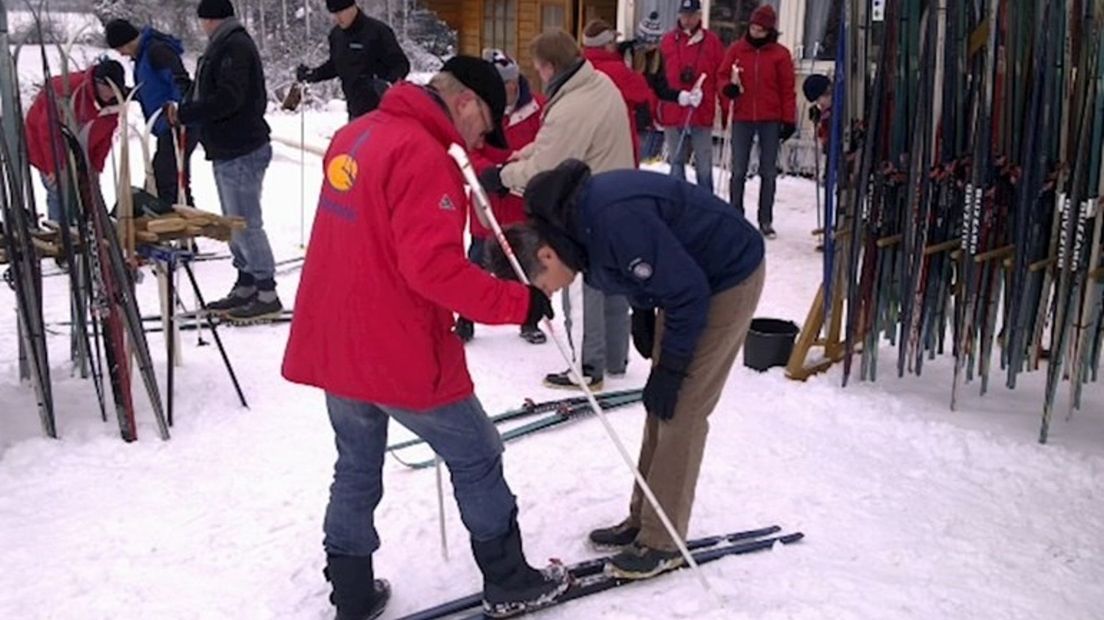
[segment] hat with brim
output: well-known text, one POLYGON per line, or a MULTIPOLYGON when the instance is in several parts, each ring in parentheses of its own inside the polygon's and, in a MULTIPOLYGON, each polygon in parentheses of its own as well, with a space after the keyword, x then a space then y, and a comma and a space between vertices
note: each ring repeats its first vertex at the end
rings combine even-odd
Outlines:
POLYGON ((505 150, 508 146, 502 126, 502 121, 506 105, 505 85, 498 71, 492 63, 472 56, 454 56, 443 65, 441 71, 450 74, 486 103, 491 112, 493 129, 485 135, 486 144, 505 150))

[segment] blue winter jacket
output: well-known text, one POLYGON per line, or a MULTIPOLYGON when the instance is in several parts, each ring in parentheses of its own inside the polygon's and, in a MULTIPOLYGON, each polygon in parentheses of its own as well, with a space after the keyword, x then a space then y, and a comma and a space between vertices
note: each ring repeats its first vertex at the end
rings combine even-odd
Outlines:
POLYGON ((740 284, 758 268, 765 256, 762 235, 729 204, 697 186, 665 175, 639 170, 618 170, 595 175, 581 187, 577 200, 577 216, 568 220, 576 230, 572 236, 581 241, 586 254, 585 283, 608 294, 627 295, 635 308, 659 307, 665 311, 665 332, 661 350, 689 359, 705 326, 711 296, 740 284))
MULTIPOLYGON (((145 26, 140 34, 138 55, 135 61, 134 74, 135 85, 142 84, 135 95, 147 120, 169 101, 180 102, 183 94, 180 82, 180 76, 174 74, 174 68, 165 61, 170 57, 178 66, 177 71, 183 72, 183 67, 179 59, 184 50, 179 39, 145 26), (156 47, 164 45, 172 53, 151 53, 156 47)), ((168 133, 168 122, 162 115, 154 126, 153 133, 159 137, 168 133)))

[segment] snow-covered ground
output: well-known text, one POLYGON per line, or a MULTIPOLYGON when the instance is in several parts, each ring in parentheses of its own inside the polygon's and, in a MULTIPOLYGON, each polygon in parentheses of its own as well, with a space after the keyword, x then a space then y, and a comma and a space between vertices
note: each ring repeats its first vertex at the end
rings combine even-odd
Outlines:
MULTIPOLYGON (((1096 618, 1104 599, 1104 386, 1089 385, 1083 410, 1066 423, 1062 403, 1047 446, 1035 444, 1042 394, 1038 372, 1012 393, 999 386, 981 399, 974 384, 963 391, 958 412, 948 411, 951 364, 945 359, 928 364, 923 376, 900 379, 885 370, 877 383, 841 388, 838 368, 805 384, 786 380, 780 368, 761 375, 737 365, 714 417, 690 535, 780 524, 808 535, 797 545, 709 564, 704 570, 727 606, 714 608, 690 574, 670 575, 547 611, 548 618, 1096 618)), ((322 575, 321 525, 335 452, 320 392, 283 382, 279 372, 287 325, 220 330, 251 407, 240 408, 213 343, 198 347, 195 332, 185 332, 172 441, 160 442, 141 393, 140 441, 125 445, 114 423, 102 424, 90 382, 70 377, 65 335, 50 338, 60 441, 41 439, 30 389, 17 381, 13 293, 0 287, 0 587, 0 618, 327 618, 332 613, 322 575)), ((506 473, 519 501, 527 552, 535 563, 551 556, 573 561, 594 555, 583 542, 588 530, 623 518, 632 480, 597 420, 588 419, 507 445, 506 473)), ((389 458, 385 467, 386 494, 376 516, 383 543, 375 559, 377 573, 392 580, 395 596, 385 617, 394 617, 475 590, 479 580, 454 503, 445 505, 451 560, 443 560, 437 534, 435 478, 431 471, 410 471, 389 458)), ((815 252, 813 183, 788 177, 779 183, 776 241, 768 243, 768 280, 758 314, 801 322, 817 289, 820 255, 815 252)), ((490 414, 517 406, 525 396, 540 400, 565 396, 540 386, 544 374, 565 367, 552 344, 535 347, 518 339, 515 328, 479 327, 467 355, 479 396, 490 414)), ((279 144, 264 187, 266 225, 278 260, 302 255, 299 154, 279 144)), ((226 292, 234 277, 228 261, 198 263, 196 273, 209 299, 226 292)), ((307 141, 322 146, 345 115, 340 109, 307 114, 307 141)), ((610 413, 610 420, 635 453, 645 413, 639 406, 610 413)), ((218 209, 213 177, 199 150, 194 160, 194 183, 199 206, 218 209)), ((47 321, 67 320, 65 278, 46 278, 47 321)), ((305 220, 308 226, 321 177, 318 157, 307 155, 305 220)), ((642 386, 648 365, 634 355, 625 379, 607 379, 607 390, 642 386)), ((298 141, 300 117, 274 114, 269 118, 276 134, 298 141)), ((138 289, 147 314, 157 311, 155 280, 148 276, 138 289)), ((278 290, 288 306, 294 300, 298 271, 281 273, 278 290)), ((149 342, 164 376, 163 339, 152 333, 149 342)), ((756 199, 758 181, 748 187, 749 205, 756 199)), ((209 241, 203 249, 225 251, 209 241)))

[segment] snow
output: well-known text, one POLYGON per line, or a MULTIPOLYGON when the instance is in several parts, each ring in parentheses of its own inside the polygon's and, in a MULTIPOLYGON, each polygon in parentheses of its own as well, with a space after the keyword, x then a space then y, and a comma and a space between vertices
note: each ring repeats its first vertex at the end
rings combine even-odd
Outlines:
MULTIPOLYGON (((884 347, 880 381, 842 388, 839 368, 800 384, 786 379, 779 368, 760 375, 737 364, 713 417, 690 536, 779 524, 808 536, 796 545, 709 564, 704 571, 727 607, 715 608, 685 571, 547 611, 547 618, 1098 618, 1104 590, 1104 388, 1088 385, 1083 409, 1067 422, 1062 396, 1048 446, 1035 444, 1042 399, 1042 372, 1029 375, 1016 392, 997 387, 982 399, 973 383, 962 390, 958 411, 949 411, 950 359, 931 361, 921 377, 896 378, 890 368, 895 349, 884 347)), ((61 440, 42 439, 30 389, 18 383, 12 291, 2 286, 0 297, 0 520, 0 618, 329 618, 332 614, 322 573, 321 527, 334 453, 321 392, 284 382, 278 373, 288 326, 278 325, 219 330, 251 407, 240 407, 208 332, 198 347, 194 331, 182 334, 184 364, 177 372, 176 421, 171 442, 159 442, 145 395, 137 390, 140 442, 123 444, 114 421, 102 424, 90 382, 70 377, 64 326, 49 340, 61 440)), ((624 517, 632 479, 597 420, 586 419, 507 445, 505 474, 518 498, 527 553, 534 564, 552 556, 572 561, 594 556, 584 543, 586 531, 624 517)), ((392 580, 395 596, 385 616, 390 619, 474 590, 480 582, 455 505, 446 498, 448 562, 440 554, 434 473, 408 470, 389 458, 385 466, 386 493, 375 517, 384 544, 375 557, 377 573, 392 580)), ((818 285, 813 184, 802 178, 779 180, 776 240, 768 244, 768 279, 758 314, 802 322, 818 285)), ((478 327, 467 352, 478 394, 489 414, 516 407, 525 396, 540 400, 565 396, 540 386, 543 374, 564 368, 553 344, 535 347, 518 339, 515 327, 478 327)), ((277 144, 263 194, 266 224, 278 260, 300 255, 300 157, 296 150, 277 144)), ((197 276, 208 299, 225 293, 234 277, 227 260, 196 264, 197 276)), ((307 113, 306 141, 322 147, 344 119, 343 109, 307 113)), ((645 413, 639 406, 613 411, 608 418, 635 455, 645 413)), ((199 150, 193 160, 197 202, 210 210, 218 207, 211 169, 199 150)), ((67 320, 65 278, 50 277, 45 281, 47 322, 67 320)), ((305 221, 309 224, 321 176, 318 157, 307 155, 305 221)), ((607 379, 607 390, 642 386, 648 366, 634 354, 625 379, 607 379)), ((277 135, 298 141, 300 116, 275 113, 268 118, 277 135)), ((156 311, 156 281, 148 275, 138 288, 145 313, 156 311)), ((286 305, 293 301, 299 271, 285 270, 277 280, 286 305)), ((164 375, 163 339, 149 335, 160 377, 164 375)), ((757 198, 758 181, 748 184, 748 205, 757 198)), ((224 252, 226 247, 206 241, 202 249, 224 252)))

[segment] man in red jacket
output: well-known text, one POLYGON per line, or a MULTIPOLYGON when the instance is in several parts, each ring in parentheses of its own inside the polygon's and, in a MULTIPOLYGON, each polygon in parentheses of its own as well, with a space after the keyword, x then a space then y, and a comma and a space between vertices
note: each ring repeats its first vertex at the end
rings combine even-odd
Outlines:
POLYGON ((752 143, 757 138, 759 145, 759 176, 761 181, 759 197, 758 223, 761 233, 770 240, 777 236, 772 224, 779 144, 792 136, 796 127, 796 99, 794 67, 790 51, 778 42, 777 17, 771 5, 761 5, 752 14, 746 36, 731 46, 717 75, 719 81, 725 85, 722 90, 724 108, 732 106, 734 122, 732 128, 732 172, 730 184, 731 204, 743 214, 743 197, 752 143))
MULTIPOLYGON (((534 141, 540 129, 544 98, 533 92, 526 77, 522 75, 516 62, 500 49, 484 49, 483 59, 493 64, 504 82, 506 93, 506 106, 503 118, 503 126, 507 148, 503 149, 486 144, 482 148, 472 152, 472 161, 477 171, 481 172, 486 169, 507 163, 511 154, 520 150, 534 141)), ((492 193, 489 197, 493 212, 502 227, 526 220, 522 198, 511 194, 504 196, 492 193)), ((472 208, 470 223, 471 242, 468 253, 469 260, 482 266, 483 248, 490 239, 491 234, 472 208)), ((520 336, 531 344, 544 344, 547 336, 535 325, 522 325, 520 336)), ((465 343, 474 338, 474 324, 467 318, 461 317, 457 319, 455 331, 465 343)))
MULTIPOLYGON (((583 56, 600 72, 608 76, 619 90, 625 102, 631 126, 636 126, 635 110, 642 105, 653 107, 657 101, 656 95, 649 86, 643 75, 634 71, 628 67, 623 56, 618 50, 617 38, 619 33, 605 20, 596 19, 588 23, 584 31, 583 42, 583 56)), ((633 131, 633 151, 634 161, 639 167, 640 159, 639 135, 633 131)))
POLYGON ((500 76, 491 64, 478 58, 459 56, 449 60, 425 88, 407 82, 388 89, 378 109, 353 121, 337 132, 324 159, 325 176, 298 293, 282 372, 287 380, 324 389, 338 454, 324 525, 328 576, 339 618, 368 618, 381 611, 389 596, 389 585, 374 578, 372 555, 379 545, 373 513, 383 494, 382 472, 389 418, 423 438, 448 467, 463 521, 470 533, 473 553, 484 578, 483 603, 488 614, 501 617, 547 604, 568 587, 563 569, 534 570, 526 561, 517 522, 517 504, 503 475, 500 436, 474 395, 461 341, 452 333, 454 312, 488 324, 532 324, 553 313, 547 295, 539 289, 497 279, 466 260, 462 240, 469 209, 462 173, 446 151, 453 143, 477 150, 484 142, 505 149, 502 122, 506 95, 500 76))
POLYGON ((679 90, 678 103, 661 102, 657 107, 658 121, 664 126, 672 176, 685 180, 685 165, 692 151, 695 163, 696 184, 713 192, 712 165, 712 133, 715 116, 717 83, 716 75, 724 54, 723 44, 717 36, 703 27, 700 0, 681 0, 677 27, 662 38, 660 49, 664 59, 668 85, 679 90), (706 76, 699 89, 694 87, 702 75, 706 76))
MULTIPOLYGON (((118 123, 117 111, 104 109, 116 103, 114 92, 108 84, 108 79, 121 89, 125 88, 124 71, 121 64, 113 60, 104 59, 85 71, 51 78, 50 84, 60 108, 57 112, 57 120, 66 121, 65 106, 71 105, 78 130, 91 125, 88 136, 88 150, 90 165, 97 174, 102 172, 111 147, 112 138, 118 123)), ((60 128, 51 128, 47 93, 44 87, 37 95, 28 111, 25 126, 29 163, 40 171, 47 194, 47 210, 49 219, 58 222, 64 221, 58 186, 58 171, 55 165, 55 155, 50 138, 55 136, 57 146, 63 158, 60 162, 63 173, 67 166, 65 145, 61 137, 60 128)))

